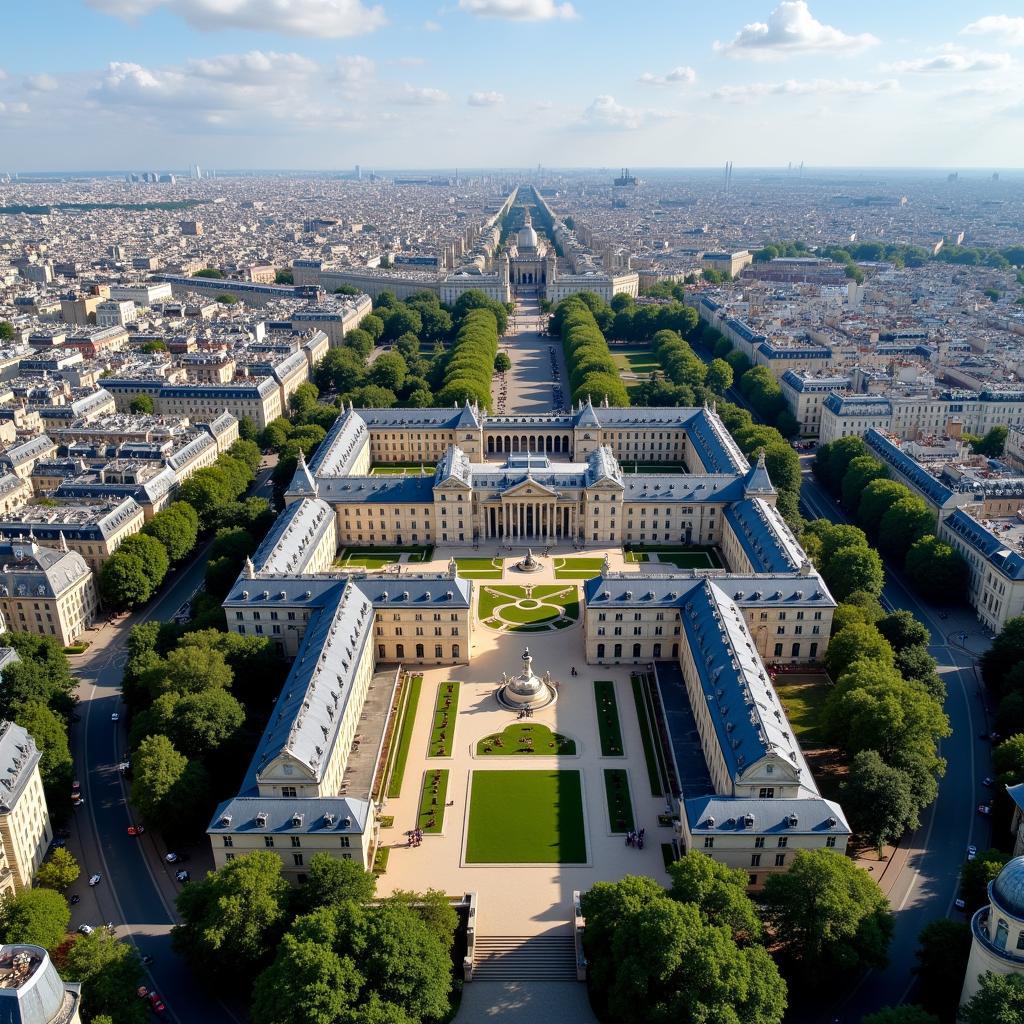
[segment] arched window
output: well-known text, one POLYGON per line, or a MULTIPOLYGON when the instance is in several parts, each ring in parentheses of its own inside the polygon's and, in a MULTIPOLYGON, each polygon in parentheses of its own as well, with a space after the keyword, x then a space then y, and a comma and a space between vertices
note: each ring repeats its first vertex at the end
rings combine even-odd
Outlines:
POLYGON ((653 658, 657 659, 661 657, 662 646, 661 643, 655 643, 653 647, 653 652, 652 654, 653 658))
POLYGON ((495 440, 493 436, 489 436, 488 439, 488 453, 494 453, 495 449, 495 440))
POLYGON ((421 642, 416 645, 416 659, 424 659, 424 646, 421 642))
POLYGON ((401 659, 405 657, 404 644, 399 642, 396 646, 396 658, 401 659))
POLYGON ((597 655, 598 659, 603 659, 605 656, 605 644, 600 642, 597 646, 597 655))
POLYGON ((617 642, 614 646, 614 657, 621 658, 622 654, 622 644, 617 642))
POLYGON ((639 658, 641 655, 641 643, 633 643, 632 656, 635 658, 639 658))
POLYGON ((452 655, 453 659, 458 659, 460 656, 460 646, 457 644, 453 644, 452 649, 452 655))

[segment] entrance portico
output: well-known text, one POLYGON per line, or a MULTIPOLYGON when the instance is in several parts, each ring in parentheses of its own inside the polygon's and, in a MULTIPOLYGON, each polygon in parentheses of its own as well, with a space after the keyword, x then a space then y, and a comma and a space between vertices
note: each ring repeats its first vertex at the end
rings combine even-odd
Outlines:
POLYGON ((556 495, 524 498, 503 495, 499 501, 484 504, 483 509, 484 530, 482 539, 523 540, 535 540, 546 544, 575 536, 576 520, 576 503, 559 502, 556 495))

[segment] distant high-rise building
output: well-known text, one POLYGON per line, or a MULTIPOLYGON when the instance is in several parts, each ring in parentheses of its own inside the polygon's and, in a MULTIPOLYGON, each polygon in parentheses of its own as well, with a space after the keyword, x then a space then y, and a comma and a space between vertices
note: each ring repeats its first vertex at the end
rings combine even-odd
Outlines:
POLYGON ((197 164, 192 167, 191 172, 191 177, 195 180, 200 180, 202 177, 201 167, 197 164))
POLYGON ((359 164, 355 164, 355 176, 356 180, 361 180, 361 168, 359 164))

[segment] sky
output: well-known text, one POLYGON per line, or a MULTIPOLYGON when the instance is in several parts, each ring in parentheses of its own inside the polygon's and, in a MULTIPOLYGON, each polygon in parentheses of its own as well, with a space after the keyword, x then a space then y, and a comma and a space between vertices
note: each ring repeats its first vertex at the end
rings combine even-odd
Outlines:
POLYGON ((0 23, 0 170, 181 169, 191 164, 226 169, 470 168, 579 167, 688 167, 781 165, 1018 168, 1024 165, 1024 6, 1016 0, 860 0, 729 0, 712 4, 683 0, 351 0, 38 0, 1 5, 0 23))

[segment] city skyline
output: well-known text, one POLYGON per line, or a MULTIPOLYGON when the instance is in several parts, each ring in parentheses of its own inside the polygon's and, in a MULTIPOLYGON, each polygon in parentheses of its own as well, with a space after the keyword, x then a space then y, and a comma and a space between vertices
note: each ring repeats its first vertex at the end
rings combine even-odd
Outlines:
POLYGON ((590 0, 462 0, 434 8, 396 0, 376 4, 350 0, 57 0, 45 34, 39 32, 36 12, 23 8, 4 12, 9 45, 0 69, 0 138, 8 171, 207 166, 241 169, 304 169, 549 166, 716 167, 731 159, 743 166, 1014 168, 1024 164, 1020 133, 1024 18, 994 6, 964 11, 950 3, 929 6, 926 21, 914 4, 896 7, 872 0, 853 10, 825 0, 749 0, 716 10, 658 2, 645 5, 642 18, 623 18, 623 9, 590 0))

